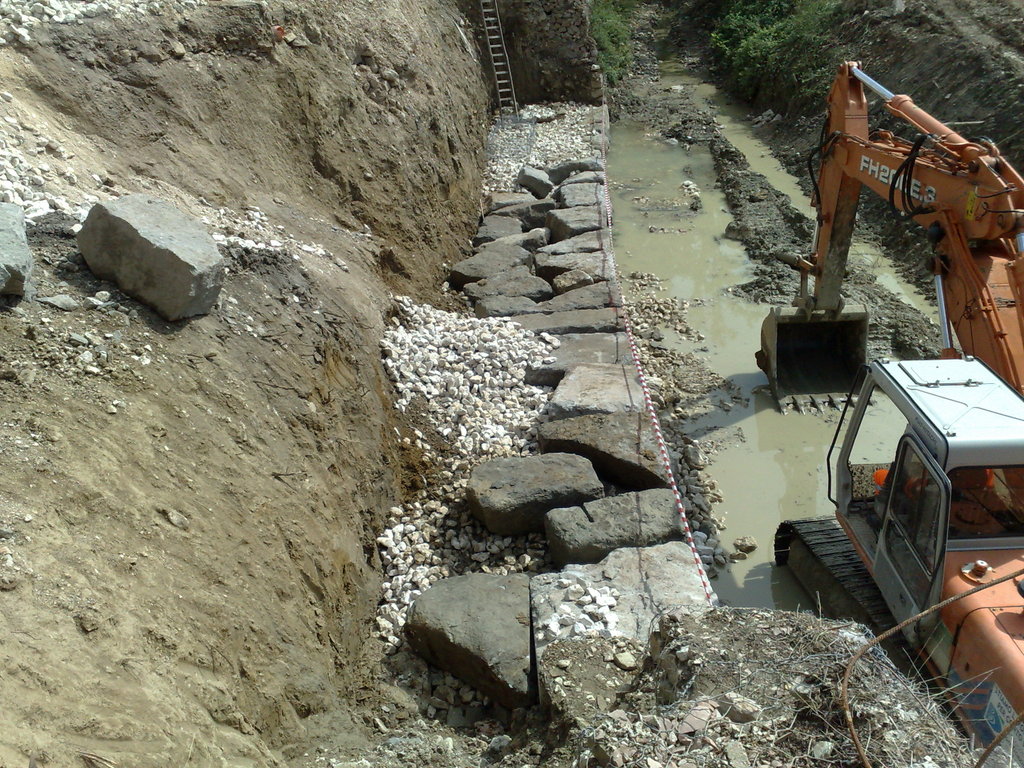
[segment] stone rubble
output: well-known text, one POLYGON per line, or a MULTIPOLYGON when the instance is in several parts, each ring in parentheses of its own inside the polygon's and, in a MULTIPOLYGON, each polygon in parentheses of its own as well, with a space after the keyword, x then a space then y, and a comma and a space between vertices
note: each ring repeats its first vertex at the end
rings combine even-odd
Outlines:
POLYGON ((35 28, 50 23, 74 23, 82 20, 104 16, 118 18, 129 18, 152 14, 178 14, 204 4, 203 0, 94 0, 3 0, 0 4, 0 44, 27 44, 33 40, 35 28))

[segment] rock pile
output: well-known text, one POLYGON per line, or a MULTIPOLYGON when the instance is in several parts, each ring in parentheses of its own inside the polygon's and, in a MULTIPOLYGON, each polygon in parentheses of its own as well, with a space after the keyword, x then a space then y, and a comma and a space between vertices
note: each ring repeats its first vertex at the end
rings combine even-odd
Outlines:
MULTIPOLYGON (((379 630, 393 652, 400 650, 402 636, 431 663, 510 707, 536 701, 533 683, 523 688, 522 648, 530 648, 527 677, 532 681, 551 642, 609 642, 610 664, 633 675, 652 620, 673 606, 708 603, 689 544, 685 544, 673 494, 665 489, 666 473, 644 410, 644 398, 623 331, 621 301, 615 286, 606 220, 603 163, 588 153, 518 167, 519 191, 492 191, 474 243, 474 255, 450 267, 448 288, 460 291, 479 319, 459 317, 398 299, 395 325, 382 342, 387 368, 398 389, 398 409, 425 414, 437 436, 429 440, 418 430, 414 444, 428 459, 445 461, 444 486, 412 504, 396 508, 378 541, 386 568, 385 594, 378 615, 379 630), (513 587, 526 593, 531 619, 493 608, 513 587), (541 531, 545 531, 559 564, 578 563, 559 573, 516 577, 548 569, 541 531), (515 659, 515 685, 501 667, 508 658, 515 659), (553 393, 528 383, 554 387, 553 393)), ((573 687, 564 674, 541 672, 539 696, 549 701, 564 700, 573 687)), ((699 520, 705 528, 698 538, 712 564, 718 551, 711 520, 699 520)), ((456 711, 462 704, 435 695, 431 701, 436 713, 456 711)), ((612 699, 593 690, 587 699, 608 704, 612 699)), ((545 130, 538 124, 536 138, 542 143, 545 130)))
MULTIPOLYGON (((619 707, 602 715, 594 706, 576 736, 581 765, 648 768, 690 764, 720 768, 767 765, 852 765, 860 762, 844 727, 841 705, 835 694, 848 659, 870 638, 861 627, 802 614, 748 609, 717 609, 697 617, 683 610, 661 616, 651 636, 650 657, 633 690, 620 699, 619 707)), ((862 740, 873 763, 880 765, 972 765, 967 745, 920 682, 909 681, 882 655, 868 655, 859 665, 852 680, 850 702, 862 740), (912 727, 915 738, 899 737, 912 727)))

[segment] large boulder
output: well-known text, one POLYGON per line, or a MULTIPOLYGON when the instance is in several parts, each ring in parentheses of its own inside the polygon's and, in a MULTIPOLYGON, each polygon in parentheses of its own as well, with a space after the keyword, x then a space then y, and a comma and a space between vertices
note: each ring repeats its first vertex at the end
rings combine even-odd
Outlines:
POLYGON ((532 578, 530 587, 533 616, 535 655, 539 664, 550 642, 555 640, 596 635, 606 637, 624 636, 646 644, 655 621, 660 614, 684 605, 695 612, 711 609, 691 551, 687 543, 674 541, 650 547, 616 549, 597 564, 568 566, 560 572, 541 574, 532 578))
POLYGON ((539 200, 507 206, 497 210, 492 215, 516 217, 528 228, 544 227, 547 213, 556 207, 555 199, 545 198, 539 200))
MULTIPOLYGON (((549 350, 548 355, 554 362, 528 365, 524 379, 526 383, 541 386, 555 386, 563 377, 567 369, 579 363, 599 363, 622 364, 630 363, 632 359, 625 333, 573 333, 559 337, 560 344, 558 348, 549 350)), ((577 451, 569 450, 571 454, 577 451)))
POLYGON ((217 300, 224 276, 224 263, 214 241, 199 222, 181 212, 169 203, 143 194, 134 194, 94 205, 77 236, 78 245, 89 268, 99 278, 115 282, 123 292, 150 306, 165 319, 171 321, 208 313, 217 300))
POLYGON ((551 234, 550 238, 551 242, 557 242, 583 234, 587 232, 600 230, 605 222, 601 206, 595 205, 552 210, 548 213, 546 225, 551 234))
POLYGON ((500 246, 518 246, 532 252, 548 244, 550 235, 549 231, 545 227, 540 227, 518 234, 512 234, 484 244, 478 250, 500 246))
POLYGON ((560 186, 583 183, 596 183, 603 184, 606 178, 604 172, 592 171, 582 171, 584 172, 575 173, 563 181, 560 186))
POLYGON ((578 173, 585 172, 604 172, 604 165, 601 159, 596 157, 582 159, 565 161, 557 164, 547 169, 548 178, 555 184, 560 184, 570 177, 578 173))
POLYGON ((0 203, 0 294, 15 295, 19 296, 24 295, 26 286, 31 276, 35 264, 27 243, 24 212, 21 206, 9 203, 0 203))
POLYGON ((595 282, 609 280, 613 273, 613 266, 605 251, 595 251, 591 252, 571 252, 554 254, 539 252, 535 255, 535 266, 537 275, 551 282, 562 273, 573 271, 582 271, 591 276, 595 282))
POLYGON ((509 317, 542 312, 542 305, 522 296, 513 296, 496 295, 492 296, 486 296, 477 301, 474 307, 474 315, 479 318, 496 317, 509 317))
POLYGON ((488 213, 493 213, 509 206, 532 202, 537 199, 531 194, 495 191, 488 194, 486 199, 485 208, 488 213))
POLYGON ((550 281, 557 296, 573 290, 594 284, 596 282, 594 277, 588 273, 580 269, 573 269, 557 275, 550 281))
POLYGON ((592 309, 619 305, 619 301, 610 288, 610 282, 599 282, 570 290, 543 302, 539 305, 543 312, 556 312, 592 309))
POLYGON ((595 414, 542 423, 538 427, 538 441, 541 452, 571 452, 587 457, 601 476, 621 487, 636 490, 667 487, 668 481, 667 473, 646 412, 621 412, 608 414, 595 414))
POLYGON ((550 509, 574 505, 602 497, 604 493, 603 486, 588 459, 572 454, 549 453, 544 455, 493 459, 480 464, 471 473, 467 488, 467 499, 470 510, 491 532, 502 535, 516 535, 544 530, 544 516, 550 509))
POLYGON ((551 560, 560 567, 568 563, 596 563, 614 550, 623 547, 644 547, 684 538, 674 493, 669 489, 653 489, 640 492, 630 492, 585 503, 582 507, 578 506, 550 510, 544 520, 551 560))
POLYGON ((605 202, 602 184, 581 184, 567 185, 559 188, 554 197, 566 208, 593 205, 603 206, 605 202))
POLYGON ((491 214, 484 218, 473 240, 474 247, 495 241, 505 237, 517 235, 523 232, 522 222, 518 218, 496 214, 491 214))
POLYGON ((644 396, 635 367, 631 365, 580 363, 569 369, 552 394, 545 411, 551 420, 591 414, 643 411, 645 406, 644 396))
POLYGON ((559 254, 572 253, 581 253, 601 251, 610 240, 610 236, 607 232, 598 230, 584 233, 574 237, 544 245, 539 249, 539 253, 559 254))
POLYGON ((525 329, 539 333, 560 334, 583 333, 599 333, 618 332, 624 330, 618 311, 614 308, 606 308, 558 312, 546 314, 526 315, 515 319, 525 329))
POLYGON ((475 301, 487 296, 501 295, 511 297, 519 296, 528 298, 534 301, 542 301, 553 297, 553 289, 548 282, 531 274, 527 266, 517 266, 510 270, 496 274, 478 282, 470 283, 464 286, 464 293, 475 301))
POLYGON ((546 171, 525 164, 520 170, 517 176, 516 183, 531 193, 537 198, 545 198, 550 194, 554 186, 554 184, 546 171))
POLYGON ((531 266, 533 255, 519 245, 490 244, 473 256, 456 263, 451 269, 449 275, 449 284, 456 289, 460 289, 468 283, 476 282, 520 266, 531 266))
POLYGON ((506 707, 513 708, 528 706, 535 702, 536 692, 531 658, 529 578, 522 574, 502 576, 489 574, 471 574, 438 581, 417 597, 411 606, 405 626, 405 632, 411 648, 433 665, 452 674, 506 707))

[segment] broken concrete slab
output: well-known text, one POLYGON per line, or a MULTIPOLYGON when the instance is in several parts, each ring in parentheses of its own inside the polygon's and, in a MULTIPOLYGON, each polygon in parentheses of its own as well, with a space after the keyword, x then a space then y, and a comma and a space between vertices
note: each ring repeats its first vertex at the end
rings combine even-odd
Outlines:
POLYGON ((496 211, 491 215, 517 217, 523 225, 529 228, 543 227, 545 225, 547 213, 556 208, 556 201, 551 197, 537 200, 531 198, 531 202, 508 206, 496 211))
POLYGON ((619 305, 617 297, 613 298, 609 282, 600 282, 573 289, 543 302, 539 305, 544 312, 555 312, 585 310, 619 305))
POLYGON ((524 165, 517 174, 516 183, 521 187, 525 188, 537 198, 543 198, 548 196, 554 187, 554 184, 546 171, 528 165, 524 165))
POLYGON ((505 237, 517 235, 523 232, 522 222, 518 218, 494 214, 485 216, 472 241, 474 247, 493 242, 505 237))
POLYGON ((471 574, 438 581, 418 596, 410 607, 405 630, 411 648, 430 663, 471 685, 504 706, 514 708, 529 706, 537 697, 532 671, 529 613, 529 578, 521 574, 503 576, 488 574, 471 574))
POLYGON ((606 243, 610 242, 610 236, 606 230, 591 231, 556 243, 551 243, 538 249, 540 253, 558 254, 571 253, 581 253, 601 251, 606 243))
POLYGON ((616 549, 597 564, 568 566, 560 572, 533 576, 530 584, 536 658, 540 661, 551 641, 593 635, 606 637, 625 636, 646 644, 655 620, 661 614, 681 605, 699 613, 710 608, 689 546, 683 542, 670 542, 649 547, 616 549))
POLYGON ((566 253, 558 254, 538 253, 534 256, 536 274, 552 283, 561 274, 572 271, 581 271, 589 275, 596 282, 609 280, 613 271, 613 265, 604 250, 587 253, 566 253))
POLYGON ((684 538, 674 493, 668 488, 626 493, 586 503, 582 506, 553 509, 545 516, 545 528, 549 545, 549 554, 553 562, 560 567, 569 563, 594 563, 601 560, 614 550, 623 547, 644 547, 684 538))
POLYGON ((600 230, 605 222, 602 213, 603 207, 595 205, 552 210, 547 215, 546 225, 550 232, 550 242, 557 242, 583 234, 587 232, 600 230))
POLYGON ((546 364, 540 363, 535 366, 527 366, 524 382, 538 386, 556 386, 563 377, 568 368, 579 363, 629 364, 632 360, 625 333, 573 333, 559 336, 560 347, 548 351, 549 357, 554 358, 554 362, 546 364))
POLYGON ((506 207, 535 201, 536 199, 532 194, 496 191, 492 191, 488 195, 485 202, 485 208, 488 213, 494 213, 506 207))
POLYGON ((605 333, 622 331, 623 327, 618 311, 613 308, 558 312, 517 317, 515 321, 525 329, 538 333, 561 334, 584 333, 605 333))
POLYGON ((566 208, 593 205, 605 205, 603 185, 597 184, 587 184, 581 183, 559 187, 554 197, 566 208))
POLYGON ((544 530, 543 518, 549 509, 574 505, 602 497, 604 493, 603 486, 588 459, 572 454, 550 453, 544 455, 493 459, 482 463, 472 470, 466 492, 470 511, 493 533, 504 535, 515 535, 544 530))
POLYGON ((483 297, 474 306, 474 314, 479 318, 492 317, 508 317, 542 312, 542 306, 527 297, 496 295, 483 297))
POLYGON ((20 205, 9 203, 0 203, 0 294, 21 296, 25 294, 26 286, 30 279, 34 266, 34 260, 27 242, 24 211, 20 205))
POLYGON ((667 487, 668 483, 667 473, 651 428, 648 415, 642 412, 625 412, 609 414, 596 414, 542 423, 538 426, 538 443, 541 451, 568 452, 586 456, 592 463, 600 476, 623 488, 638 490, 667 487))
POLYGON ((561 184, 572 175, 583 172, 604 172, 604 165, 601 159, 597 157, 565 161, 557 164, 547 169, 547 177, 555 184, 561 184))
POLYGON ((549 399, 544 412, 550 420, 576 417, 591 414, 642 411, 645 406, 643 393, 635 367, 631 365, 580 363, 569 368, 549 399))
POLYGON ((514 234, 503 237, 485 244, 476 250, 481 251, 485 249, 500 246, 519 246, 531 252, 535 251, 544 246, 549 242, 550 232, 545 228, 536 228, 520 234, 514 234))
POLYGON ((478 300, 487 296, 503 295, 508 297, 519 296, 526 297, 534 301, 542 301, 553 297, 553 290, 548 282, 532 274, 527 266, 517 266, 507 271, 498 273, 480 281, 466 284, 463 289, 464 293, 473 300, 478 300))
POLYGON ((531 266, 534 257, 530 252, 518 245, 495 244, 491 243, 473 256, 456 263, 451 269, 449 275, 449 285, 456 289, 460 289, 468 283, 476 282, 520 266, 531 266))
POLYGON ((171 321, 207 313, 211 310, 219 294, 224 275, 224 262, 212 238, 198 221, 185 215, 168 202, 142 194, 133 194, 93 206, 77 236, 77 243, 90 270, 99 278, 115 282, 122 291, 153 308, 164 319, 171 321))

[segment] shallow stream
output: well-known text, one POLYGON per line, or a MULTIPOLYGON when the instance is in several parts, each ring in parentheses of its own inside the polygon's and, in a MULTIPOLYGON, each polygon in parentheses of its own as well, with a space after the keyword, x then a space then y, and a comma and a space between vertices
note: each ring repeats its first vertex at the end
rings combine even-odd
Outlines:
MULTIPOLYGON (((695 352, 707 360, 712 370, 732 383, 740 392, 711 393, 717 409, 685 424, 687 434, 718 447, 709 470, 725 499, 715 510, 728 526, 721 536, 726 549, 737 536, 753 536, 760 546, 749 558, 722 568, 714 586, 724 602, 736 605, 788 608, 814 608, 810 599, 786 570, 772 566, 774 532, 781 520, 831 514, 835 512, 828 500, 825 460, 837 419, 808 414, 779 413, 770 394, 763 390, 767 379, 754 363, 761 323, 769 308, 730 296, 728 288, 753 277, 743 245, 723 236, 731 218, 722 193, 715 187, 716 175, 710 151, 698 143, 686 150, 628 122, 613 124, 609 167, 615 215, 614 231, 618 264, 624 276, 633 271, 652 272, 663 279, 664 293, 688 303, 688 323, 705 338, 701 341, 667 337, 666 342, 683 352, 695 352), (696 215, 687 210, 683 181, 692 181, 701 189, 702 207, 696 215)), ((810 215, 811 209, 796 180, 781 167, 738 109, 729 106, 713 86, 666 64, 662 85, 689 85, 715 106, 724 136, 746 155, 751 166, 810 215)), ((898 278, 885 259, 868 244, 856 242, 850 258, 871 265, 882 284, 919 310, 935 313, 922 295, 898 278)))

